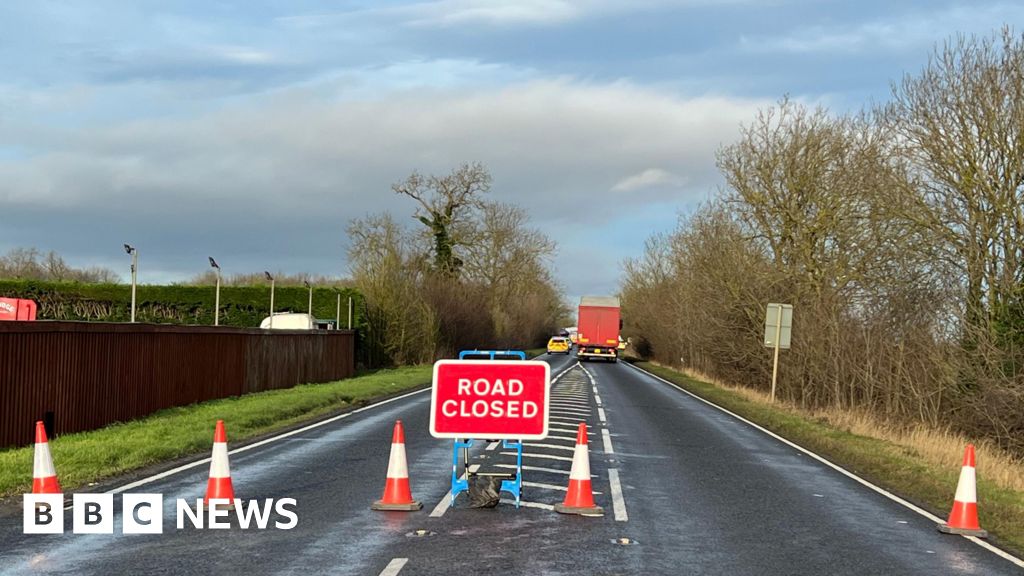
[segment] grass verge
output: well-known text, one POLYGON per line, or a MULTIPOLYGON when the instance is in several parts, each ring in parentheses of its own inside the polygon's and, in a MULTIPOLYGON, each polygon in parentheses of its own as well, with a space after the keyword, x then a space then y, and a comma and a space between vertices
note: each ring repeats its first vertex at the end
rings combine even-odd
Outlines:
MULTIPOLYGON (((301 385, 293 388, 246 395, 163 410, 141 419, 112 425, 97 430, 65 435, 51 440, 50 445, 59 479, 65 491, 152 464, 205 452, 210 449, 214 424, 217 419, 224 419, 230 441, 242 440, 277 430, 348 407, 431 383, 431 365, 380 371, 332 383, 301 385)), ((0 450, 0 497, 31 491, 33 457, 33 447, 0 450)))
MULTIPOLYGON (((636 361, 636 365, 766 428, 923 507, 943 518, 948 516, 959 475, 961 462, 960 453, 968 440, 946 432, 917 429, 897 431, 877 422, 869 422, 871 416, 804 412, 795 407, 779 404, 771 405, 763 395, 753 391, 710 383, 654 363, 636 361)), ((976 442, 978 454, 979 521, 998 544, 1019 553, 1024 550, 1024 489, 1020 486, 1024 473, 1024 464, 984 442, 976 442), (993 474, 986 476, 986 467, 993 474)))

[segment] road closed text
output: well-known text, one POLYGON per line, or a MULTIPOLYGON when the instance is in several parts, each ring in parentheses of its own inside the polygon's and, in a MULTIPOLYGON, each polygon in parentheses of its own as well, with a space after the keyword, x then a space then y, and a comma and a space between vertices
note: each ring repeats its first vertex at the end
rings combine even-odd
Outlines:
POLYGON ((524 418, 531 419, 537 416, 540 409, 536 401, 522 399, 524 388, 523 382, 515 378, 504 381, 500 378, 493 381, 483 378, 474 379, 459 378, 457 388, 457 398, 444 400, 441 404, 441 413, 447 417, 465 417, 524 418), (485 396, 491 399, 480 399, 485 396))
POLYGON ((442 360, 435 363, 431 407, 430 433, 439 438, 524 439, 541 439, 547 436, 550 369, 547 363, 535 361, 473 360, 442 360))

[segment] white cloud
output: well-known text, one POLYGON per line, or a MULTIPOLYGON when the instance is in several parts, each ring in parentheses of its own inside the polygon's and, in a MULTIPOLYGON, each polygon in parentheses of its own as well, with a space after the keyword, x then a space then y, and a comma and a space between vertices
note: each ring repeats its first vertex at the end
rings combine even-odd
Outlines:
POLYGON ((631 175, 617 182, 611 189, 614 192, 626 192, 658 186, 679 187, 685 183, 686 179, 666 170, 658 168, 649 168, 631 175))
MULTIPOLYGON (((339 270, 346 222, 369 212, 392 210, 405 217, 413 207, 392 193, 389 186, 412 172, 445 173, 464 161, 482 161, 494 174, 493 198, 526 206, 535 224, 552 236, 579 239, 562 243, 557 261, 570 291, 584 291, 571 280, 591 258, 592 238, 603 226, 613 228, 623 213, 654 204, 683 208, 699 200, 719 182, 713 155, 764 102, 724 97, 685 98, 625 83, 587 84, 566 79, 523 82, 500 88, 406 89, 364 99, 328 99, 322 90, 286 91, 252 103, 189 118, 150 119, 109 126, 37 133, 34 156, 0 162, 0 201, 8 218, 22 222, 22 229, 0 231, 0 244, 72 245, 86 251, 93 235, 119 234, 141 244, 163 246, 168 253, 194 250, 189 267, 215 245, 219 256, 235 262, 235 269, 262 269, 282 260, 309 271, 339 270), (624 206, 618 191, 650 186, 624 206), (36 233, 45 233, 46 242, 25 241, 15 235, 36 233)), ((617 273, 612 261, 605 275, 612 284, 617 273)), ((645 234, 635 234, 638 250, 645 234)))

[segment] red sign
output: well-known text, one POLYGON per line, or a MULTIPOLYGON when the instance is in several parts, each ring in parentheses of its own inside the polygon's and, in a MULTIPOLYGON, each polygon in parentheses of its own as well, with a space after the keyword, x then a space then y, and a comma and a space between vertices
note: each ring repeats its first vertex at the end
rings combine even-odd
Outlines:
POLYGON ((36 319, 36 315, 37 307, 35 301, 24 299, 0 298, 0 321, 32 321, 36 319))
POLYGON ((441 360, 434 364, 430 427, 431 435, 438 438, 519 439, 544 439, 548 432, 550 368, 546 362, 536 361, 469 360, 441 360))

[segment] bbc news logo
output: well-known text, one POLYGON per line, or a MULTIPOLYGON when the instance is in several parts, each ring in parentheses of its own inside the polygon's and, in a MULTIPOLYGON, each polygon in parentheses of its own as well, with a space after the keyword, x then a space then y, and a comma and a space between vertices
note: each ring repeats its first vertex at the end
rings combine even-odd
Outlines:
MULTIPOLYGON (((175 502, 176 529, 181 530, 189 525, 195 529, 232 529, 232 515, 240 529, 270 529, 290 530, 296 527, 299 519, 295 511, 296 500, 291 498, 242 501, 238 499, 210 499, 208 509, 204 509, 203 498, 192 501, 178 498, 175 502)), ((121 531, 125 534, 162 534, 164 530, 164 503, 162 494, 143 494, 125 493, 122 497, 121 531)), ((113 494, 86 494, 73 494, 72 505, 72 532, 76 534, 114 534, 115 503, 113 494)), ((61 534, 65 532, 63 494, 25 494, 23 501, 23 533, 28 534, 61 534)))

